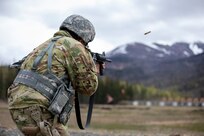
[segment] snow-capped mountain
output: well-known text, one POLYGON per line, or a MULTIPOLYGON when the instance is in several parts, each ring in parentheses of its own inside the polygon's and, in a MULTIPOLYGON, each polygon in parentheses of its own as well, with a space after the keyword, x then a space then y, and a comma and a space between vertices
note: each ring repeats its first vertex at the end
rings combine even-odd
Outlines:
POLYGON ((112 57, 115 56, 127 54, 131 55, 133 57, 143 58, 148 57, 168 59, 175 59, 189 57, 191 56, 200 54, 204 52, 204 43, 200 42, 189 43, 183 42, 178 42, 171 45, 165 45, 157 43, 154 43, 150 45, 142 44, 144 43, 140 43, 134 42, 136 43, 132 43, 120 46, 108 53, 108 55, 112 57))
POLYGON ((155 43, 148 45, 141 43, 136 42, 120 46, 108 53, 107 56, 112 59, 112 63, 108 64, 107 65, 106 75, 112 78, 116 79, 125 80, 131 82, 138 83, 151 86, 155 86, 161 88, 169 88, 173 87, 181 91, 195 91, 194 94, 203 94, 203 98, 204 96, 204 51, 204 43, 200 42, 189 43, 183 42, 177 42, 171 45, 166 45, 155 43))

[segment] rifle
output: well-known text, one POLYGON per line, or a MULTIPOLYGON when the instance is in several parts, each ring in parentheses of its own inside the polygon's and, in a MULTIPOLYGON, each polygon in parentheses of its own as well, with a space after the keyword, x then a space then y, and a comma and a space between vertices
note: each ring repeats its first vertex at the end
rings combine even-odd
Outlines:
POLYGON ((100 75, 103 75, 103 69, 104 71, 103 64, 106 62, 112 62, 112 60, 111 60, 107 58, 106 59, 105 52, 104 52, 101 54, 93 52, 91 52, 91 54, 93 58, 94 61, 98 63, 99 63, 99 67, 100 75))

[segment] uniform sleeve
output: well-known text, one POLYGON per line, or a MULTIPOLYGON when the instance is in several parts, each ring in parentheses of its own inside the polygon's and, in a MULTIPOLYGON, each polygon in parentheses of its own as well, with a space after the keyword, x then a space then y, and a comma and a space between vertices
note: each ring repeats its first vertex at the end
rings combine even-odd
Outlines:
POLYGON ((68 51, 66 60, 67 60, 66 62, 68 73, 69 76, 73 87, 75 90, 82 94, 91 95, 95 92, 98 86, 98 79, 96 71, 96 67, 91 56, 91 55, 88 50, 84 48, 84 46, 78 43, 68 49, 68 51))

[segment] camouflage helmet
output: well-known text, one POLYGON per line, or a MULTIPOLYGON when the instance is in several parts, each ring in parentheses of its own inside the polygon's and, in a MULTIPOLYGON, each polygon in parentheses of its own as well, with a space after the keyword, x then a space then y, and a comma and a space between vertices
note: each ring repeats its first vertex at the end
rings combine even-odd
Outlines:
POLYGON ((93 41, 93 40, 95 36, 95 31, 94 27, 90 21, 79 15, 70 15, 72 16, 68 16, 63 22, 60 27, 60 30, 67 29, 73 32, 83 40, 86 44, 92 41, 93 41))

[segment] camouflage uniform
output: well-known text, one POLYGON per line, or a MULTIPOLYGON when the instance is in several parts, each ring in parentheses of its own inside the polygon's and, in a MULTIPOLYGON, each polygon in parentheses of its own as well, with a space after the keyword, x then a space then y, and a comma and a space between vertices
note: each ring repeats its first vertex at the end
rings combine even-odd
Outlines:
MULTIPOLYGON (((94 63, 91 55, 88 49, 84 48, 86 47, 78 41, 73 38, 72 37, 69 32, 61 30, 54 34, 54 37, 59 36, 63 36, 56 41, 54 48, 52 52, 52 66, 51 70, 57 77, 61 77, 64 75, 68 75, 69 79, 71 82, 73 87, 77 92, 88 95, 92 95, 96 90, 98 85, 97 72, 96 67, 94 63)), ((20 84, 12 84, 8 90, 8 95, 9 109, 11 113, 13 119, 16 123, 19 129, 25 133, 25 131, 30 130, 28 133, 33 132, 32 134, 37 135, 49 135, 50 130, 58 131, 60 135, 64 135, 64 136, 68 135, 67 129, 67 125, 65 126, 59 123, 57 119, 54 119, 54 115, 51 114, 47 109, 49 105, 49 101, 42 95, 34 89, 24 85, 20 84), (43 134, 44 132, 39 131, 39 122, 44 120, 47 124, 47 134, 43 134), (24 130, 25 127, 28 127, 28 129, 24 130), (31 115, 36 114, 38 115, 31 115)), ((40 52, 50 43, 51 39, 50 39, 45 42, 36 48, 27 56, 25 60, 21 66, 21 70, 22 69, 30 70, 31 69, 35 59, 40 52)), ((42 59, 40 63, 37 68, 37 72, 41 74, 45 72, 47 68, 48 55, 46 54, 42 59)))

